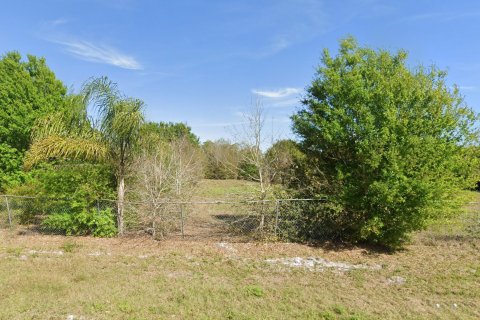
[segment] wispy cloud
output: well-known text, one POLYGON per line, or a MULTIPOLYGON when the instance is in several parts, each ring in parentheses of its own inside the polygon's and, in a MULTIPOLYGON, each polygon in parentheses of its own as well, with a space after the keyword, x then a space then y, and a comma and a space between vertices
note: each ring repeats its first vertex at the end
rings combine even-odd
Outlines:
POLYGON ((274 55, 282 51, 290 46, 294 44, 295 41, 288 36, 277 36, 270 40, 267 45, 249 53, 248 56, 255 59, 264 58, 274 55))
POLYGON ((288 87, 281 89, 268 91, 264 90, 253 89, 252 92, 253 93, 262 97, 275 99, 284 98, 297 94, 301 92, 301 89, 297 88, 288 87))
POLYGON ((239 31, 244 34, 252 35, 261 41, 240 51, 240 55, 255 59, 262 59, 274 55, 300 43, 308 41, 327 32, 331 27, 326 9, 324 7, 324 1, 316 0, 298 0, 294 1, 273 1, 269 6, 268 10, 264 10, 261 2, 254 2, 248 5, 244 4, 237 8, 240 12, 244 13, 248 19, 237 22, 246 26, 239 31))
POLYGON ((52 27, 54 27, 68 23, 68 20, 63 18, 58 18, 60 19, 57 19, 49 21, 49 25, 52 27))
POLYGON ((285 99, 271 102, 271 106, 274 107, 287 107, 298 106, 300 102, 300 99, 296 98, 288 98, 290 99, 285 99))
POLYGON ((134 57, 123 53, 112 47, 104 44, 95 44, 88 41, 73 39, 67 40, 50 40, 53 42, 62 45, 69 53, 78 58, 87 61, 108 64, 125 69, 136 70, 141 70, 142 66, 134 57))
POLYGON ((279 89, 273 90, 263 90, 255 89, 251 90, 252 93, 264 99, 265 99, 265 105, 269 107, 291 107, 299 104, 299 99, 298 95, 303 91, 299 88, 291 87, 279 89))

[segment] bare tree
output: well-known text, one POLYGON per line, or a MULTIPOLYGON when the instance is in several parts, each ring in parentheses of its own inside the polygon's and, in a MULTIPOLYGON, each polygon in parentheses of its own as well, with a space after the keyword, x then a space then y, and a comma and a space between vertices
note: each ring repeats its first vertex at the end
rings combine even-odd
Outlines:
MULTIPOLYGON (((269 144, 275 141, 274 133, 269 138, 265 133, 266 114, 261 100, 256 96, 250 110, 243 114, 244 121, 240 128, 234 128, 234 138, 241 147, 241 159, 237 165, 236 169, 245 177, 258 183, 259 189, 259 200, 265 200, 271 188, 276 173, 274 164, 276 157, 267 157, 263 149, 269 144)), ((263 204, 260 209, 260 218, 259 229, 263 229, 265 221, 265 209, 263 204)))
POLYGON ((266 193, 270 185, 270 181, 268 173, 268 168, 264 154, 261 147, 266 143, 266 138, 264 134, 265 119, 265 115, 262 103, 258 98, 256 98, 251 110, 243 114, 244 122, 239 131, 237 129, 237 138, 242 148, 242 158, 244 163, 250 164, 255 166, 255 175, 252 171, 241 168, 239 169, 252 180, 258 181, 262 200, 266 197, 266 193))
POLYGON ((188 201, 201 177, 202 167, 200 152, 189 140, 183 137, 176 140, 168 142, 147 138, 135 161, 136 178, 132 191, 136 198, 141 199, 142 205, 137 213, 144 224, 150 224, 153 236, 157 238, 157 231, 161 239, 173 226, 173 221, 170 213, 175 211, 178 203, 188 201))

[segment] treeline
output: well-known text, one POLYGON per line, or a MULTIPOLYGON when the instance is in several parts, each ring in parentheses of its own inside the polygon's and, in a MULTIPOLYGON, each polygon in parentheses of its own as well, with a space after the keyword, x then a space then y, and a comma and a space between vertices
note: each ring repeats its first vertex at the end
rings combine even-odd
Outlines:
MULTIPOLYGON (((257 102, 247 117, 242 132, 246 134, 232 142, 223 139, 201 143, 188 126, 181 123, 149 122, 144 117, 142 100, 125 96, 108 78, 89 79, 78 93, 71 93, 47 66, 44 59, 29 56, 25 62, 17 52, 7 53, 0 61, 0 190, 5 193, 32 195, 70 199, 56 215, 49 216, 43 223, 71 234, 90 234, 108 236, 123 232, 125 223, 124 201, 143 199, 155 204, 162 199, 189 199, 199 179, 246 179, 258 182, 258 198, 281 197, 301 197, 328 199, 325 203, 299 207, 293 204, 282 219, 285 238, 301 241, 319 241, 330 240, 373 243, 394 248, 405 242, 410 234, 447 215, 459 212, 461 191, 473 187, 478 178, 478 117, 465 103, 457 87, 448 86, 445 72, 432 67, 409 68, 406 63, 407 55, 404 51, 392 52, 360 47, 352 37, 341 41, 338 54, 333 57, 326 49, 313 81, 306 89, 301 103, 304 107, 292 115, 292 127, 297 139, 276 141, 266 149, 262 142, 264 116, 261 104, 257 102), (96 198, 117 199, 116 211, 92 212, 96 198), (87 106, 94 106, 96 113, 93 119, 87 112, 87 106)), ((33 210, 23 215, 24 223, 35 216, 33 210)), ((40 208, 45 204, 40 201, 34 207, 40 208)), ((157 205, 148 210, 159 210, 157 205)), ((139 212, 135 219, 142 220, 139 212)))
MULTIPOLYGON (((215 141, 207 141, 201 145, 204 158, 204 170, 205 178, 210 179, 236 179, 258 181, 259 175, 257 165, 248 159, 248 153, 250 153, 250 147, 237 143, 233 143, 224 139, 220 139, 215 141)), ((286 184, 291 180, 295 179, 294 162, 302 156, 298 145, 295 141, 287 139, 277 141, 264 152, 265 162, 268 162, 270 170, 276 173, 271 177, 272 183, 282 184, 286 184)))

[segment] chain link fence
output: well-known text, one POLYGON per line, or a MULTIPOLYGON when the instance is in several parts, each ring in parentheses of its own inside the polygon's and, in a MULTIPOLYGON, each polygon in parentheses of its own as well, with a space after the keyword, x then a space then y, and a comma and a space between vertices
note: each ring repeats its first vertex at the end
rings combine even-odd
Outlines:
MULTIPOLYGON (((149 236, 159 240, 168 239, 231 241, 239 241, 289 239, 295 230, 304 229, 302 215, 306 212, 317 212, 326 204, 326 200, 312 199, 235 200, 206 200, 199 201, 124 202, 124 235, 149 236)), ((81 201, 70 199, 54 199, 50 198, 0 195, 0 229, 14 229, 24 232, 35 232, 74 235, 114 236, 117 234, 116 223, 117 201, 113 200, 99 200, 81 201)), ((480 202, 471 202, 466 205, 467 210, 460 218, 450 221, 443 221, 433 225, 431 229, 442 229, 441 234, 449 234, 454 237, 480 237, 480 202)))
MULTIPOLYGON (((275 199, 271 200, 214 200, 192 201, 123 202, 124 230, 125 235, 147 235, 157 239, 184 239, 188 240, 205 239, 236 241, 246 241, 258 239, 265 240, 283 238, 292 226, 290 217, 296 212, 300 212, 305 206, 322 205, 325 200, 311 199, 275 199)), ((32 232, 40 232, 60 234, 110 236, 115 236, 117 204, 116 200, 94 200, 80 203, 74 200, 2 195, 0 199, 0 228, 14 228, 32 232)))
POLYGON ((465 210, 461 215, 450 218, 448 218, 435 222, 430 226, 425 234, 426 236, 430 236, 435 240, 461 239, 465 240, 478 239, 480 238, 480 202, 468 202, 463 205, 465 210))

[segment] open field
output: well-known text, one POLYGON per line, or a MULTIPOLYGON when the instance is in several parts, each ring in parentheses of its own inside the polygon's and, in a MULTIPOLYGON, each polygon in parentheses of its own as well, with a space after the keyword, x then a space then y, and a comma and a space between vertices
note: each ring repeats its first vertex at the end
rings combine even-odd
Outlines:
MULTIPOLYGON (((143 237, 115 239, 52 236, 14 230, 0 230, 0 319, 450 319, 480 319, 480 223, 477 214, 473 230, 467 231, 463 224, 439 225, 418 234, 404 250, 391 254, 358 247, 343 247, 325 245, 320 247, 283 243, 245 243, 211 240, 198 241, 178 240, 156 241, 143 237)), ((228 191, 227 182, 205 182, 218 184, 219 190, 228 191)), ((480 212, 480 206, 471 206, 470 212, 480 212)), ((212 198, 223 196, 221 191, 210 191, 219 193, 212 198)))
POLYGON ((258 186, 255 182, 253 182, 242 180, 220 180, 204 179, 201 180, 195 193, 194 200, 215 199, 236 199, 240 198, 247 199, 259 193, 258 186))

